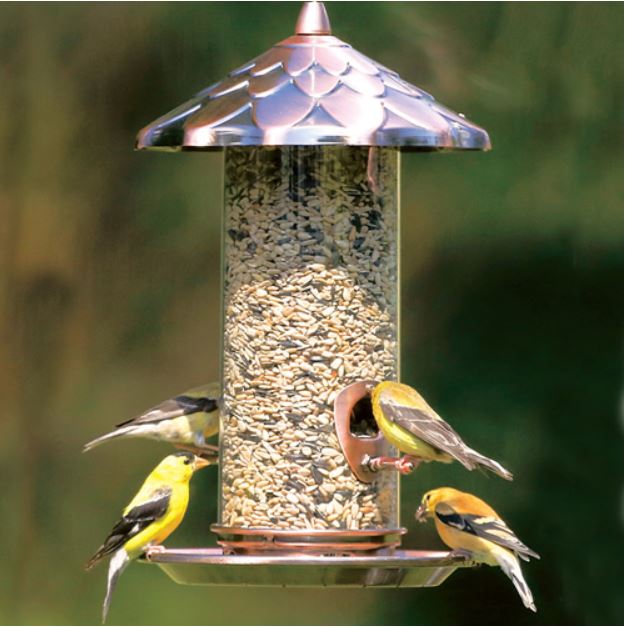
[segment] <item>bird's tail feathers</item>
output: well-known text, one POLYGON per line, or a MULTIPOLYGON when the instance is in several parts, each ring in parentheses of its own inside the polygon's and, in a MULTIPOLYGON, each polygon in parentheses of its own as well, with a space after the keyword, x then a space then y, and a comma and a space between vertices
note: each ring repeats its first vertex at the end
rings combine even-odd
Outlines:
POLYGON ((86 571, 90 570, 100 562, 107 554, 103 551, 103 545, 87 562, 84 567, 86 571))
POLYGON ((534 601, 532 593, 525 580, 522 573, 520 563, 514 554, 507 550, 499 547, 494 553, 495 557, 504 573, 511 579, 525 607, 535 612, 537 611, 534 601))
POLYGON ((103 443, 115 438, 128 436, 131 432, 133 428, 123 427, 101 436, 87 443, 83 447, 83 453, 88 451, 98 446, 103 443))
POLYGON ((489 470, 494 473, 503 478, 510 481, 513 480, 513 474, 497 462, 483 455, 472 449, 469 449, 468 453, 468 457, 470 461, 489 470))
POLYGON ((113 556, 110 561, 108 574, 106 595, 104 600, 102 612, 102 623, 105 624, 111 601, 112 595, 119 577, 128 565, 130 561, 128 554, 124 549, 119 549, 113 556))

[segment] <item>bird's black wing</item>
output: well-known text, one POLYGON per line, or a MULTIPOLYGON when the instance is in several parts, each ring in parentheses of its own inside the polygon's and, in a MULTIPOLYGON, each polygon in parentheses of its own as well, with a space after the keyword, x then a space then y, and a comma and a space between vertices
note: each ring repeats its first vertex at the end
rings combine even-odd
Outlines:
POLYGON ((510 528, 499 518, 491 516, 483 516, 474 514, 460 513, 447 504, 438 504, 435 509, 436 516, 445 525, 487 540, 510 550, 527 560, 529 556, 539 559, 539 555, 521 542, 510 528))
POLYGON ((217 399, 206 397, 193 397, 185 395, 181 395, 171 399, 167 400, 152 408, 143 414, 114 425, 119 428, 125 426, 152 423, 157 423, 161 421, 201 412, 210 413, 218 408, 217 399))
POLYGON ((380 406, 382 411, 387 418, 396 424, 419 438, 437 450, 444 452, 456 459, 471 471, 475 466, 468 458, 468 450, 470 450, 453 428, 432 410, 416 408, 387 401, 381 401, 380 406))
POLYGON ((141 504, 134 507, 126 513, 122 517, 115 525, 102 545, 86 565, 86 569, 89 569, 106 556, 111 554, 120 548, 129 540, 165 514, 169 506, 172 490, 171 488, 161 488, 153 493, 153 498, 141 504))

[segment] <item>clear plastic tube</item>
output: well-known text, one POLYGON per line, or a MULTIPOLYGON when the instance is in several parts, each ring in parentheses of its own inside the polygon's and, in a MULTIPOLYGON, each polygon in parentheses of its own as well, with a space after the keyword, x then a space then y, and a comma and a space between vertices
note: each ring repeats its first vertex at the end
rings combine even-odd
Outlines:
POLYGON ((225 152, 225 206, 223 260, 223 366, 224 406, 221 435, 220 525, 231 527, 288 529, 346 530, 392 528, 398 527, 398 474, 387 471, 369 485, 354 477, 341 451, 334 428, 333 400, 344 387, 359 380, 384 380, 398 377, 398 182, 399 152, 390 148, 297 146, 227 148, 225 152))

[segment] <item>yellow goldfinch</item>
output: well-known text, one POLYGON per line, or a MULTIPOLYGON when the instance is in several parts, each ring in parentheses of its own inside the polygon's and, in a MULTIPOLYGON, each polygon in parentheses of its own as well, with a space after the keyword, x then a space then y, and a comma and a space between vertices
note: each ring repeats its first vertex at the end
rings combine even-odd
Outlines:
MULTIPOLYGON (((419 461, 437 461, 447 463, 457 460, 469 470, 482 466, 508 480, 512 480, 512 474, 497 462, 484 456, 467 446, 456 432, 434 411, 417 391, 406 385, 391 381, 384 381, 375 386, 371 394, 373 413, 377 424, 386 439, 409 457, 398 460, 395 465, 400 472, 410 472, 419 461)), ((374 469, 381 460, 388 461, 385 457, 378 460, 372 460, 374 469)))
POLYGON ((217 448, 206 444, 206 438, 218 433, 221 396, 221 387, 219 383, 213 383, 191 389, 183 394, 167 400, 138 416, 116 425, 116 429, 85 444, 83 453, 111 439, 120 438, 140 437, 170 442, 176 446, 192 448, 198 451, 217 448))
POLYGON ((443 542, 454 550, 454 554, 461 555, 492 566, 498 565, 512 581, 522 600, 525 607, 536 612, 533 596, 523 576, 518 557, 528 562, 530 557, 539 559, 539 555, 521 542, 507 525, 490 506, 476 496, 450 488, 445 487, 432 490, 425 494, 415 515, 418 521, 423 522, 429 517, 434 518, 437 531, 443 542))
POLYGON ((130 561, 142 555, 147 547, 158 545, 168 537, 180 524, 185 514, 189 498, 189 481, 195 471, 209 465, 209 461, 187 452, 180 452, 168 456, 150 473, 139 491, 124 511, 122 516, 98 550, 87 563, 85 569, 89 570, 106 556, 112 555, 109 567, 106 595, 103 606, 102 622, 105 622, 116 581, 130 561))

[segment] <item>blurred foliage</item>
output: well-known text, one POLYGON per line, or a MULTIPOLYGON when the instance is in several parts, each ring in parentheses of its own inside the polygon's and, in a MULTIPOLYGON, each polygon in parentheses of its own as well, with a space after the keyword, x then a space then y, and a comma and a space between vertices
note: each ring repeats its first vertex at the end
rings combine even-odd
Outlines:
MULTIPOLYGON (((433 624, 620 624, 623 617, 623 359, 623 7, 621 3, 497 3, 331 2, 328 7, 336 34, 489 129, 495 149, 489 154, 406 155, 403 159, 403 375, 478 448, 517 472, 514 485, 455 467, 427 466, 403 481, 403 520, 410 529, 405 546, 440 547, 432 527, 416 529, 411 514, 423 489, 447 483, 476 492, 495 506, 542 559, 524 568, 540 609, 537 617, 525 612, 508 580, 494 568, 459 572, 433 590, 349 591, 185 588, 175 585, 153 567, 135 565, 122 577, 110 619, 132 624, 433 624)), ((1 397, 0 466, 3 480, 1 552, 0 622, 28 624, 97 623, 104 590, 104 569, 86 576, 81 567, 165 448, 145 442, 125 442, 81 456, 81 443, 166 396, 219 375, 221 157, 216 154, 137 154, 131 149, 137 129, 291 33, 299 3, 205 3, 1 3, 0 8, 0 266, 1 397)), ((170 545, 208 544, 208 522, 215 519, 215 468, 194 480, 192 508, 170 545)))

